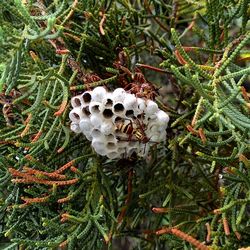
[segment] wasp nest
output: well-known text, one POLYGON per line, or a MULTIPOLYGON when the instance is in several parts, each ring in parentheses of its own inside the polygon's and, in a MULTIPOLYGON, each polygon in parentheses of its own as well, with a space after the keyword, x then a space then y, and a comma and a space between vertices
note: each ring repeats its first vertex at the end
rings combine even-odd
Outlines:
POLYGON ((166 128, 170 117, 163 111, 159 109, 156 103, 151 100, 145 100, 141 98, 137 98, 134 94, 127 93, 124 89, 118 88, 111 92, 106 91, 105 87, 97 87, 91 91, 87 91, 82 94, 72 98, 71 103, 73 108, 69 115, 71 122, 71 130, 77 133, 83 133, 90 142, 96 152, 101 155, 112 159, 125 157, 129 157, 134 151, 138 156, 143 156, 147 155, 150 146, 165 140, 166 136, 166 128))

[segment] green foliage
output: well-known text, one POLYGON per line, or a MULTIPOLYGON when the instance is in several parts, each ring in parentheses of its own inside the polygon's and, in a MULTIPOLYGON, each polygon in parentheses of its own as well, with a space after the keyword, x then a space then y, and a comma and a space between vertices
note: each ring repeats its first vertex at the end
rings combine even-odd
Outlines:
POLYGON ((223 0, 190 1, 186 0, 174 1, 149 0, 145 1, 111 0, 93 1, 79 0, 49 1, 1 0, 0 5, 0 104, 2 111, 0 115, 0 239, 6 249, 55 249, 66 246, 71 249, 120 249, 124 238, 129 240, 132 249, 192 249, 192 243, 188 237, 184 238, 170 231, 160 236, 155 233, 157 229, 175 227, 207 245, 207 249, 236 249, 250 245, 249 205, 250 201, 250 147, 250 120, 249 75, 250 35, 249 22, 250 0, 229 1, 223 0), (117 67, 119 63, 133 75, 140 65, 143 74, 158 87, 168 88, 168 92, 156 97, 157 104, 171 116, 166 143, 153 147, 147 159, 132 159, 112 160, 96 155, 82 134, 74 135, 69 128, 70 98, 88 88, 104 85, 111 90, 133 81, 133 77, 123 76, 126 72, 117 67))

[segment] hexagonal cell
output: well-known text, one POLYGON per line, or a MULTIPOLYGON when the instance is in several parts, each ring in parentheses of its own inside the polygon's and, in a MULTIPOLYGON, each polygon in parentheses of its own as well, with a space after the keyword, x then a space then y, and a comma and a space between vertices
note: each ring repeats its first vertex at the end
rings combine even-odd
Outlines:
POLYGON ((105 151, 107 152, 105 144, 101 141, 95 138, 93 139, 91 144, 94 149, 99 151, 103 150, 101 151, 105 151))
POLYGON ((138 149, 136 148, 129 148, 126 152, 127 156, 129 157, 134 153, 138 154, 136 153, 138 153, 138 149))
POLYGON ((127 93, 126 92, 123 88, 118 88, 114 90, 112 98, 114 102, 119 102, 117 101, 122 102, 123 102, 126 97, 127 93))
POLYGON ((158 111, 158 105, 154 102, 155 101, 147 100, 145 112, 146 115, 150 116, 154 114, 158 111))
POLYGON ((127 147, 128 146, 128 142, 126 141, 118 141, 117 144, 118 147, 127 147))
POLYGON ((120 154, 125 154, 126 152, 126 147, 119 147, 118 149, 117 147, 117 152, 120 154))
POLYGON ((93 127, 94 128, 98 128, 99 130, 102 124, 103 124, 103 120, 101 116, 99 115, 90 115, 90 121, 93 127))
POLYGON ((81 130, 78 124, 72 122, 70 126, 70 128, 73 132, 77 133, 81 133, 81 130))
POLYGON ((81 119, 79 125, 80 129, 83 131, 92 131, 93 127, 89 119, 81 119))
POLYGON ((104 109, 102 115, 103 113, 103 117, 106 119, 109 119, 113 117, 114 113, 113 112, 111 109, 106 109, 108 108, 104 109))
POLYGON ((80 107, 82 103, 81 102, 81 97, 80 96, 76 96, 71 99, 71 103, 72 107, 77 108, 75 107, 80 107))
POLYGON ((162 125, 166 125, 166 127, 169 121, 169 117, 168 114, 161 110, 159 110, 156 114, 157 119, 159 124, 162 125))
POLYGON ((97 129, 93 129, 91 134, 93 138, 100 138, 102 135, 101 131, 97 129))
POLYGON ((159 135, 160 134, 156 133, 154 135, 150 137, 150 143, 160 142, 159 141, 159 135))
POLYGON ((89 106, 89 110, 91 114, 99 114, 103 108, 103 105, 99 102, 91 102, 89 106))
POLYGON ((107 98, 106 102, 105 103, 105 107, 107 108, 111 108, 113 105, 113 100, 111 98, 107 98))
POLYGON ((131 94, 126 94, 126 96, 123 103, 126 110, 132 109, 133 111, 134 107, 135 109, 137 105, 137 101, 135 95, 131 94))
POLYGON ((125 115, 127 118, 131 118, 134 117, 134 111, 131 109, 127 110, 126 109, 125 115))
POLYGON ((100 102, 103 103, 104 101, 105 98, 106 100, 107 93, 106 89, 104 87, 100 86, 95 88, 94 88, 92 92, 92 101, 100 102))
POLYGON ((120 102, 118 102, 114 104, 112 109, 115 114, 118 115, 123 116, 125 112, 125 110, 124 105, 120 102))
POLYGON ((112 142, 108 142, 106 145, 106 148, 110 151, 114 150, 114 148, 115 150, 117 146, 116 143, 112 142))
POLYGON ((100 127, 101 132, 105 135, 110 135, 108 134, 114 133, 115 129, 115 127, 113 123, 109 122, 105 122, 107 121, 103 122, 101 125, 101 129, 100 127))
POLYGON ((84 117, 83 113, 82 113, 80 108, 74 108, 74 109, 70 111, 69 116, 69 117, 72 122, 79 123, 79 122, 83 117, 84 119, 84 117))
POLYGON ((90 106, 85 106, 87 107, 82 107, 82 111, 84 115, 88 117, 91 113, 90 114, 89 107, 90 106))
POLYGON ((89 91, 85 91, 81 96, 82 99, 84 104, 85 104, 85 105, 90 103, 92 99, 91 92, 89 91))
POLYGON ((104 148, 95 148, 93 149, 97 152, 96 153, 102 156, 108 155, 107 154, 107 150, 104 148))
POLYGON ((120 155, 117 151, 114 151, 107 153, 107 157, 111 159, 119 158, 120 156, 120 155))
POLYGON ((144 112, 145 108, 146 108, 146 104, 144 100, 141 98, 137 98, 138 109, 142 112, 144 112))
POLYGON ((114 134, 109 134, 105 136, 107 142, 113 142, 117 143, 117 140, 114 134))

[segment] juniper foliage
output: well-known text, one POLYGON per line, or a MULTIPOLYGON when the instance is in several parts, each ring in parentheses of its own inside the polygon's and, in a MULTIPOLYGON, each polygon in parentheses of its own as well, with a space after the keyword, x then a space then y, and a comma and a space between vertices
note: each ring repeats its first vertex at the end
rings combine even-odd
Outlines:
POLYGON ((126 238, 130 243, 130 249, 191 249, 195 246, 200 249, 236 249, 250 245, 249 205, 250 201, 250 117, 249 71, 250 39, 249 23, 250 5, 249 0, 164 1, 160 0, 103 0, 99 1, 81 0, 36 0, 1 0, 0 5, 0 83, 1 123, 0 138, 0 236, 4 249, 55 249, 66 247, 70 249, 117 249, 126 238), (88 88, 104 85, 111 90, 133 80, 131 76, 124 77, 117 64, 122 62, 121 54, 126 55, 122 65, 133 74, 139 67, 149 80, 158 87, 167 87, 169 92, 157 97, 158 105, 170 114, 171 119, 166 143, 153 148, 147 159, 111 160, 96 155, 83 135, 74 135, 69 128, 70 98, 88 88), (170 228, 178 228, 182 233, 175 231, 170 228))

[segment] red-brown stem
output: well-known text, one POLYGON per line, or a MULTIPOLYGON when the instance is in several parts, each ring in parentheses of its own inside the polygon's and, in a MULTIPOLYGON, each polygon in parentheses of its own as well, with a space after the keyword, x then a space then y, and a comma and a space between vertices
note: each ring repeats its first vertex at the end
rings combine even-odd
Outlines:
POLYGON ((248 94, 245 88, 243 87, 245 86, 241 86, 241 89, 242 95, 246 102, 250 102, 250 100, 248 96, 248 94))
POLYGON ((23 169, 29 174, 38 175, 42 175, 47 176, 51 178, 66 179, 66 177, 67 176, 63 175, 53 172, 49 173, 49 172, 42 171, 34 169, 24 166, 23 169))
POLYGON ((68 242, 68 240, 63 241, 62 243, 60 243, 59 247, 63 249, 67 246, 68 242))
POLYGON ((56 54, 62 55, 67 54, 68 54, 71 52, 67 49, 56 49, 56 54))
POLYGON ((102 13, 101 14, 102 18, 99 24, 99 30, 101 35, 105 35, 105 32, 103 26, 106 20, 106 15, 102 13))
POLYGON ((24 129, 20 135, 22 137, 23 137, 28 133, 30 128, 30 124, 27 124, 24 129))
POLYGON ((158 72, 163 73, 169 73, 165 71, 167 70, 162 69, 149 65, 137 63, 136 66, 144 68, 158 72))
POLYGON ((199 133, 195 130, 194 129, 191 125, 187 125, 186 127, 190 133, 191 132, 193 135, 199 135, 199 133))
POLYGON ((70 199, 70 197, 63 197, 65 198, 61 198, 56 201, 59 203, 64 203, 69 201, 70 199))
POLYGON ((38 131, 37 135, 36 133, 35 135, 31 142, 35 142, 39 139, 42 134, 42 131, 38 131))
POLYGON ((178 50, 177 51, 176 49, 174 53, 178 61, 181 65, 183 65, 187 64, 187 63, 183 57, 181 55, 178 50))
POLYGON ((65 213, 60 216, 62 217, 60 221, 63 222, 67 221, 68 219, 69 214, 67 213, 65 213))
POLYGON ((227 218, 223 218, 222 220, 224 229, 225 235, 228 236, 230 235, 230 231, 228 223, 227 218))
POLYGON ((33 114, 29 113, 27 118, 24 122, 25 125, 27 125, 30 121, 32 117, 32 115, 33 114))
POLYGON ((240 240, 241 240, 241 234, 238 232, 236 231, 234 232, 237 239, 240 240))
POLYGON ((47 185, 55 185, 59 186, 70 185, 75 184, 79 179, 77 178, 69 180, 61 181, 52 181, 40 179, 28 176, 24 177, 26 178, 20 179, 12 179, 12 182, 17 183, 37 183, 47 185))
POLYGON ((208 244, 211 240, 211 228, 209 223, 207 223, 205 224, 207 231, 206 241, 208 244))
POLYGON ((18 207, 22 208, 29 205, 33 203, 40 203, 47 202, 50 197, 50 195, 44 197, 30 198, 21 197, 22 200, 26 202, 18 207))
POLYGON ((199 128, 198 132, 201 139, 203 143, 204 144, 205 144, 207 140, 202 128, 199 128))
POLYGON ((168 209, 166 208, 154 207, 150 210, 152 210, 152 212, 157 213, 164 213, 168 212, 168 209))
POLYGON ((60 106, 59 110, 54 113, 55 116, 60 116, 64 111, 67 105, 67 101, 63 101, 60 106))
POLYGON ((206 246, 202 243, 191 236, 187 234, 176 228, 164 228, 159 230, 158 229, 155 233, 158 235, 165 234, 165 233, 169 233, 174 235, 178 237, 179 238, 183 239, 183 240, 188 242, 197 248, 197 249, 202 250, 209 250, 209 247, 206 246))
POLYGON ((61 173, 67 169, 67 168, 71 167, 74 163, 76 161, 73 160, 69 162, 64 165, 55 171, 53 172, 58 174, 61 173))

